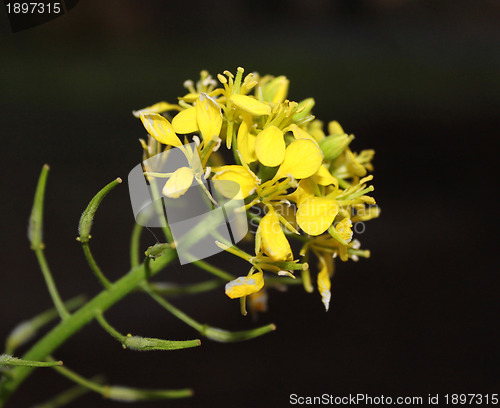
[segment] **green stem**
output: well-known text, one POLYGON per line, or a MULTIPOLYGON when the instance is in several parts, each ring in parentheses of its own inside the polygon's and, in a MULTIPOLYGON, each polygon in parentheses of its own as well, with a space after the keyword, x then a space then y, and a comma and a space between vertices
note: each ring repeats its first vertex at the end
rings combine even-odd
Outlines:
POLYGON ((63 320, 69 318, 70 315, 65 306, 60 296, 56 286, 43 251, 42 249, 35 249, 35 253, 37 258, 48 289, 53 302, 60 316, 63 320))
POLYGON ((49 171, 49 167, 46 163, 42 168, 37 185, 32 209, 29 221, 28 233, 28 237, 31 243, 31 249, 35 252, 51 297, 56 308, 62 319, 69 318, 69 313, 63 303, 56 287, 54 281, 43 252, 45 246, 43 242, 43 214, 45 191, 49 171))
POLYGON ((220 342, 235 342, 247 340, 257 337, 275 330, 276 328, 275 324, 270 324, 249 330, 237 331, 234 332, 212 327, 206 324, 202 324, 193 319, 173 305, 161 296, 156 293, 147 283, 143 283, 143 287, 148 294, 158 303, 175 316, 196 330, 202 335, 212 340, 220 342))
POLYGON ((140 241, 141 235, 143 228, 143 226, 135 222, 131 237, 130 248, 130 260, 132 268, 137 266, 140 262, 140 257, 139 253, 140 249, 140 241))
POLYGON ((82 248, 88 263, 90 267, 94 274, 105 289, 109 289, 112 284, 105 276, 96 262, 90 250, 89 246, 87 242, 82 242, 82 248))
POLYGON ((194 294, 206 292, 212 290, 221 286, 225 283, 225 280, 213 279, 197 283, 184 285, 180 285, 168 282, 152 282, 150 285, 156 293, 165 296, 171 296, 189 294, 194 294))
POLYGON ((155 206, 155 210, 159 219, 164 219, 165 223, 162 229, 166 238, 168 243, 174 242, 173 236, 167 222, 166 216, 164 212, 163 201, 161 198, 162 196, 159 194, 157 185, 156 180, 152 179, 150 181, 151 192, 154 206, 155 206))
MULTIPOLYGON (((113 284, 109 290, 104 290, 77 311, 62 321, 32 347, 23 357, 23 359, 39 361, 43 360, 80 329, 94 319, 97 311, 105 311, 111 307, 135 289, 141 282, 145 280, 145 269, 144 265, 140 265, 131 270, 124 276, 113 284)), ((0 408, 5 402, 13 392, 17 389, 33 370, 31 367, 16 367, 11 371, 13 375, 14 379, 2 379, 0 382, 0 408)), ((176 255, 175 250, 167 250, 165 255, 157 259, 151 267, 151 276, 157 273, 175 259, 176 255)))
POLYGON ((169 302, 159 295, 152 289, 150 287, 146 282, 143 285, 144 290, 158 303, 162 306, 177 318, 193 328, 203 334, 203 327, 204 325, 198 322, 179 309, 174 306, 169 302))
POLYGON ((199 339, 183 341, 176 341, 153 338, 148 338, 137 336, 133 336, 130 334, 124 335, 119 332, 107 322, 102 313, 98 312, 96 315, 96 319, 104 330, 105 330, 113 337, 121 343, 124 348, 128 348, 135 351, 144 351, 175 350, 200 346, 201 342, 199 339))
POLYGON ((236 278, 232 275, 222 269, 202 260, 198 260, 198 261, 193 262, 194 265, 218 277, 227 281, 230 281, 236 278))
POLYGON ((7 366, 30 367, 47 367, 60 366, 63 364, 62 361, 53 361, 49 362, 41 361, 36 361, 17 358, 3 353, 0 357, 0 366, 7 366))

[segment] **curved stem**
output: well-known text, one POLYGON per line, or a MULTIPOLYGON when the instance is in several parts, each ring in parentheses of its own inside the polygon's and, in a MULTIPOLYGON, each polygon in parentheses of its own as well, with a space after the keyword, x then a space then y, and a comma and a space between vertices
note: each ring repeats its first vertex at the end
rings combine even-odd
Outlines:
MULTIPOLYGON (((80 329, 94 319, 97 311, 99 310, 103 312, 110 308, 136 288, 141 282, 145 280, 146 274, 144 264, 132 269, 123 277, 111 285, 110 290, 104 290, 77 311, 61 322, 33 346, 23 357, 23 359, 39 361, 43 360, 80 329)), ((17 367, 10 371, 13 375, 12 379, 3 378, 0 382, 0 408, 5 402, 9 397, 23 382, 30 374, 34 369, 31 367, 17 367)), ((157 273, 177 257, 174 250, 166 250, 165 254, 154 262, 150 269, 152 275, 157 273)))
POLYGON ((63 320, 69 318, 70 315, 65 306, 60 296, 56 286, 49 267, 43 251, 42 249, 35 249, 35 253, 43 275, 48 289, 53 302, 60 316, 63 320))
POLYGON ((112 284, 105 276, 96 262, 89 247, 88 242, 82 242, 82 248, 88 263, 90 267, 94 274, 105 289, 109 289, 112 284))

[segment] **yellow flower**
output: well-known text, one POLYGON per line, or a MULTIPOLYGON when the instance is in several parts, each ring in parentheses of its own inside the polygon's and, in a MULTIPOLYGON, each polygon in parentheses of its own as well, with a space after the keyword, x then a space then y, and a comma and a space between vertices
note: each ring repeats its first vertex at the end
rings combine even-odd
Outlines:
POLYGON ((239 298, 250 295, 259 291, 263 288, 264 284, 263 272, 257 272, 249 276, 239 277, 227 283, 225 287, 225 291, 226 295, 232 299, 239 298))
POLYGON ((184 85, 189 91, 175 105, 161 102, 134 112, 142 121, 150 136, 148 141, 141 141, 146 159, 164 149, 157 141, 167 146, 180 147, 189 163, 169 174, 144 173, 148 177, 169 178, 161 191, 166 197, 176 198, 185 193, 193 183, 198 183, 215 204, 214 199, 203 183, 204 178, 210 178, 218 192, 227 198, 240 198, 245 201, 240 210, 258 207, 267 211, 261 219, 257 214, 249 214, 250 223, 258 222, 254 243, 255 257, 238 246, 216 241, 217 245, 224 250, 249 262, 252 266, 248 276, 235 279, 226 285, 226 294, 232 298, 241 298, 242 313, 245 313, 246 295, 257 307, 265 297, 263 271, 294 279, 296 271, 300 271, 304 288, 308 291, 314 290, 308 263, 310 251, 318 257, 317 287, 326 310, 329 308, 335 256, 344 261, 370 256, 369 250, 361 250, 359 241, 353 239, 353 223, 378 217, 380 211, 370 193, 375 188, 367 183, 373 179, 367 173, 372 170, 373 149, 357 153, 350 149, 354 136, 346 133, 337 121, 324 123, 313 116, 314 98, 307 98, 298 103, 288 99, 289 80, 284 76, 260 76, 254 72, 244 75, 244 68, 238 67, 234 75, 229 70, 217 75, 218 83, 205 71, 201 72, 199 82, 186 81, 184 85), (289 239, 297 239, 301 242, 300 261, 294 259, 289 239), (193 136, 193 146, 184 146, 178 135, 199 133, 201 137, 193 136), (172 123, 158 114, 173 110, 172 123), (235 161, 224 161, 233 156, 235 161))
POLYGON ((237 194, 234 188, 238 186, 241 190, 241 194, 238 198, 246 198, 255 191, 260 180, 251 170, 243 166, 237 165, 228 165, 217 168, 213 168, 213 172, 216 174, 211 178, 217 181, 232 181, 238 184, 232 185, 232 183, 214 183, 216 188, 227 198, 234 198, 237 194))
POLYGON ((256 243, 260 238, 261 244, 257 251, 263 250, 265 254, 269 256, 274 261, 285 261, 293 259, 292 252, 288 241, 283 231, 276 211, 270 206, 268 212, 261 220, 257 232, 256 243))

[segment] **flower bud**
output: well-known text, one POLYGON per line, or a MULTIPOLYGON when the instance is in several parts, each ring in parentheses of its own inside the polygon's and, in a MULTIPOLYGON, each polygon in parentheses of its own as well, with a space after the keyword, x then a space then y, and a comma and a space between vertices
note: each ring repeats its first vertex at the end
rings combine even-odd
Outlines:
POLYGON ((328 136, 319 142, 319 144, 324 154, 325 160, 333 160, 337 158, 344 150, 350 143, 354 138, 353 134, 349 136, 346 134, 341 134, 339 135, 332 135, 328 136))

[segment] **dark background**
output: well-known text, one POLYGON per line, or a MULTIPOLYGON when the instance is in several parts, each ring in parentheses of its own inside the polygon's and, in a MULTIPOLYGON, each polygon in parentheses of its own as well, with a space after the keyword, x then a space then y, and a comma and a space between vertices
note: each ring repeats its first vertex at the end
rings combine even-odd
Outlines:
MULTIPOLYGON (((65 16, 29 30, 11 34, 4 12, 0 13, 2 32, 0 40, 1 218, 0 335, 3 339, 16 323, 50 307, 50 300, 26 237, 27 221, 39 171, 45 162, 51 166, 46 199, 45 233, 46 253, 64 299, 84 292, 92 297, 99 289, 75 240, 79 216, 94 193, 117 176, 124 178, 141 157, 137 139, 145 134, 143 128, 130 112, 161 100, 173 101, 184 92, 182 83, 206 68, 213 74, 243 66, 248 71, 286 75, 291 81, 289 98, 297 101, 312 95, 316 100, 315 115, 326 122, 338 119, 346 131, 356 134, 353 150, 376 148, 374 194, 383 211, 380 219, 368 222, 366 232, 357 237, 373 253, 370 260, 337 264, 330 311, 325 313, 318 294, 308 295, 299 286, 284 293, 270 292, 270 311, 257 322, 240 316, 238 303, 227 298, 222 290, 173 301, 197 320, 233 330, 274 322, 279 330, 247 343, 221 344, 205 340, 200 348, 175 352, 137 353, 124 350, 95 324, 85 328, 54 354, 86 377, 105 372, 110 383, 153 388, 194 387, 196 394, 191 400, 136 404, 141 407, 173 406, 185 407, 212 406, 225 407, 288 406, 290 393, 311 396, 329 393, 340 397, 353 393, 398 396, 425 396, 429 393, 483 393, 500 391, 498 271, 496 222, 498 218, 493 192, 497 189, 500 76, 500 3, 496 1, 354 1, 109 1, 83 1, 65 16)), ((126 183, 106 198, 97 215, 91 244, 99 263, 112 280, 121 277, 128 268, 128 241, 133 222, 126 183)), ((174 339, 196 338, 198 334, 173 318, 146 297, 135 293, 107 313, 110 321, 123 332, 174 339)), ((49 369, 38 369, 7 406, 25 408, 71 385, 49 369)), ((177 266, 164 271, 160 278, 182 282, 203 279, 208 276, 191 268, 177 266)), ((213 260, 236 274, 246 274, 247 266, 224 254, 213 260)), ((120 406, 90 393, 71 407, 120 406)), ((156 241, 145 233, 144 246, 156 241)))

